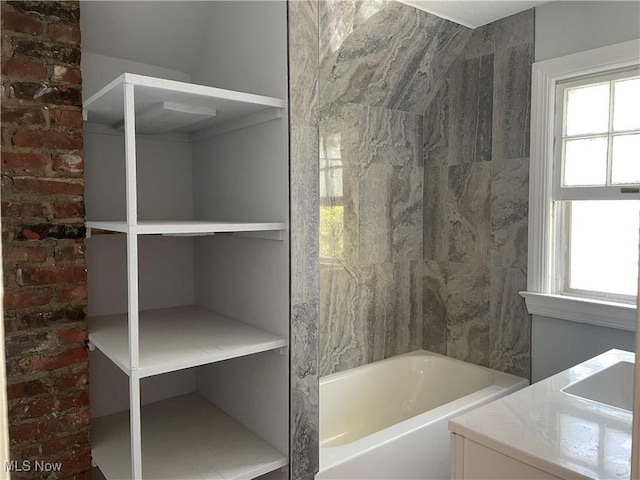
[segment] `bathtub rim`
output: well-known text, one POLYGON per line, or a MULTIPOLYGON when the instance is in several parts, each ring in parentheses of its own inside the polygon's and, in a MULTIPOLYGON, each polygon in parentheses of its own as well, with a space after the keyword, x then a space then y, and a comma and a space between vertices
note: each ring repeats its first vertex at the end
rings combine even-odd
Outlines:
POLYGON ((448 420, 471 409, 524 388, 530 384, 528 379, 509 374, 426 350, 417 350, 408 353, 366 364, 355 368, 321 377, 319 383, 319 389, 324 384, 352 375, 354 370, 362 371, 371 369, 383 362, 390 362, 402 357, 408 357, 415 356, 419 357, 430 356, 443 358, 454 363, 463 364, 471 368, 490 372, 494 382, 488 386, 447 403, 367 435, 344 445, 319 448, 319 472, 324 471, 350 460, 357 456, 417 430, 428 426, 439 420, 444 419, 448 420))

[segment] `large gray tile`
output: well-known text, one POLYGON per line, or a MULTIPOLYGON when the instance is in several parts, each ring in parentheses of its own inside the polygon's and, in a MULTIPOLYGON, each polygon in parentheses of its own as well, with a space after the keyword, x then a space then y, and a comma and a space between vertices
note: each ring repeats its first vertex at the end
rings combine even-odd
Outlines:
POLYGON ((290 443, 290 469, 292 478, 307 480, 312 480, 319 468, 319 432, 318 357, 317 345, 318 307, 317 303, 292 304, 291 349, 291 363, 290 426, 291 430, 290 443))
POLYGON ((492 24, 494 28, 495 46, 496 51, 507 49, 516 46, 528 44, 533 44, 534 40, 534 9, 530 9, 499 20, 492 24))
POLYGON ((322 109, 321 136, 332 139, 333 145, 338 144, 341 161, 348 163, 376 163, 400 166, 421 166, 423 161, 422 148, 423 115, 355 104, 338 102, 326 106, 322 109))
POLYGON ((471 34, 470 30, 427 13, 397 2, 382 4, 375 2, 361 2, 355 11, 350 2, 326 2, 327 14, 321 13, 321 37, 320 80, 321 103, 326 104, 341 101, 413 112, 422 114, 438 90, 452 60, 461 51, 471 34))
POLYGON ((494 22, 472 30, 473 32, 462 53, 462 57, 465 59, 478 58, 495 52, 494 29, 496 22, 494 22))
POLYGON ((449 151, 449 131, 450 127, 449 110, 449 93, 448 82, 444 82, 432 101, 424 115, 424 145, 423 150, 425 166, 441 166, 447 164, 449 151))
POLYGON ((424 193, 423 218, 423 258, 426 260, 433 260, 444 261, 448 259, 448 250, 447 231, 448 221, 446 208, 445 195, 447 191, 447 183, 448 167, 425 167, 424 172, 424 183, 423 187, 424 193))
POLYGON ((426 261, 423 266, 422 289, 423 339, 423 348, 430 351, 442 354, 447 354, 447 285, 446 264, 442 262, 426 261))
POLYGON ((457 62, 451 70, 449 80, 450 122, 449 153, 448 164, 459 164, 491 160, 492 141, 494 61, 493 54, 457 62))
POLYGON ((491 290, 490 305, 491 315, 490 338, 490 366, 495 369, 530 379, 530 352, 531 322, 524 300, 518 292, 526 290, 527 279, 525 270, 516 268, 506 268, 491 266, 491 290))
POLYGON ((370 165, 360 165, 359 172, 359 188, 360 192, 359 207, 359 260, 361 265, 367 265, 391 262, 391 187, 390 183, 393 167, 389 165, 368 164, 370 165))
POLYGON ((293 303, 305 303, 317 301, 318 293, 318 232, 319 228, 318 161, 318 137, 317 128, 297 126, 292 126, 290 130, 290 176, 291 188, 290 197, 291 219, 290 227, 291 231, 291 294, 293 303))
POLYGON ((490 359, 489 345, 490 337, 490 282, 488 269, 486 265, 451 263, 447 265, 448 280, 447 285, 447 299, 446 306, 448 331, 447 346, 447 355, 476 364, 488 366, 490 359))
POLYGON ((356 367, 364 363, 367 353, 366 320, 360 314, 362 299, 358 296, 361 290, 360 279, 358 273, 343 267, 322 266, 320 274, 320 310, 319 345, 320 352, 319 371, 322 376, 356 367))
POLYGON ((423 185, 424 176, 423 168, 399 167, 393 167, 390 182, 391 206, 391 255, 393 262, 413 260, 421 260, 423 253, 423 185))
POLYGON ((531 77, 531 67, 533 59, 533 44, 524 44, 509 49, 497 51, 495 55, 494 76, 493 131, 493 156, 494 160, 525 158, 529 156, 531 77))
POLYGON ((291 124, 296 125, 316 126, 318 121, 317 107, 318 93, 318 2, 313 0, 299 0, 292 2, 288 2, 289 67, 289 111, 291 124))
POLYGON ((385 358, 387 343, 387 330, 389 326, 387 320, 388 315, 394 311, 391 304, 394 293, 394 270, 392 264, 387 263, 372 266, 364 269, 361 273, 361 288, 359 292, 359 314, 366 322, 366 340, 367 350, 364 358, 365 364, 385 358))
POLYGON ((464 263, 488 264, 489 258, 490 232, 490 162, 484 162, 448 167, 447 190, 445 198, 448 218, 447 230, 448 252, 448 257, 451 262, 464 263))
POLYGON ((526 268, 527 262, 528 208, 529 192, 529 159, 523 159, 495 161, 491 162, 491 256, 495 258, 492 262, 504 267, 526 268))
POLYGON ((389 347, 387 343, 387 329, 388 315, 393 313, 394 296, 396 292, 393 265, 388 263, 361 268, 323 266, 321 270, 320 344, 320 370, 321 376, 346 370, 384 358, 389 347))
POLYGON ((422 348, 422 261, 416 262, 393 263, 393 286, 392 297, 386 317, 386 334, 385 357, 395 356, 422 348))

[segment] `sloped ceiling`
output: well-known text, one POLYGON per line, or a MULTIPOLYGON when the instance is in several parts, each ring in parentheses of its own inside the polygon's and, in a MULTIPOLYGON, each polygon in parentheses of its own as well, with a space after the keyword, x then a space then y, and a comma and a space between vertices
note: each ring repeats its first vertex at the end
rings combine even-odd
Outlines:
POLYGON ((511 1, 507 0, 501 1, 469 0, 399 0, 401 2, 470 28, 476 28, 495 21, 520 12, 550 2, 548 1, 519 0, 511 1))

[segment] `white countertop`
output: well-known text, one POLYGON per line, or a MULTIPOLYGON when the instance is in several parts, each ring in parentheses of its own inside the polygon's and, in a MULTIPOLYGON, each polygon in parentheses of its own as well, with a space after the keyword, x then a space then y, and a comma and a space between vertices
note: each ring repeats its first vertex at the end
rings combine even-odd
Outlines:
POLYGON ((533 385, 451 420, 448 427, 451 431, 556 476, 563 477, 598 479, 630 479, 632 412, 585 399, 562 392, 564 388, 618 362, 634 362, 634 353, 617 350, 611 350, 533 385))

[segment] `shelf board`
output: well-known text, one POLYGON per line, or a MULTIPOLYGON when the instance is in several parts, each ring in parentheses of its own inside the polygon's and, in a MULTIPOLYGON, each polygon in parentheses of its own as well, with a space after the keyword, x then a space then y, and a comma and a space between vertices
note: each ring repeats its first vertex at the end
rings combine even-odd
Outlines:
POLYGON ((250 232, 283 231, 286 227, 285 222, 261 222, 205 221, 189 220, 183 221, 177 220, 157 221, 138 221, 137 225, 129 225, 124 221, 87 221, 86 226, 88 230, 95 229, 107 231, 143 235, 157 234, 168 235, 182 235, 189 236, 218 234, 223 233, 250 232))
MULTIPOLYGON (((139 318, 139 376, 144 377, 160 374, 280 348, 287 347, 287 340, 246 324, 224 317, 202 307, 190 305, 186 306, 140 311, 139 318)), ((127 375, 131 375, 128 336, 128 322, 127 313, 101 316, 89 317, 89 341, 124 371, 127 375)))
MULTIPOLYGON (((253 478, 286 466, 287 460, 283 454, 197 394, 193 393, 143 406, 141 416, 143 478, 164 479, 244 479, 253 478)), ((129 424, 129 412, 125 411, 91 420, 92 451, 93 458, 107 479, 120 479, 131 478, 131 464, 129 424)))
POLYGON ((124 118, 124 84, 129 83, 135 85, 136 130, 141 133, 192 132, 221 125, 268 109, 281 109, 286 107, 286 102, 280 99, 182 82, 128 73, 124 73, 92 96, 83 103, 83 112, 85 120, 95 123, 107 124, 117 128, 121 126, 124 118))

